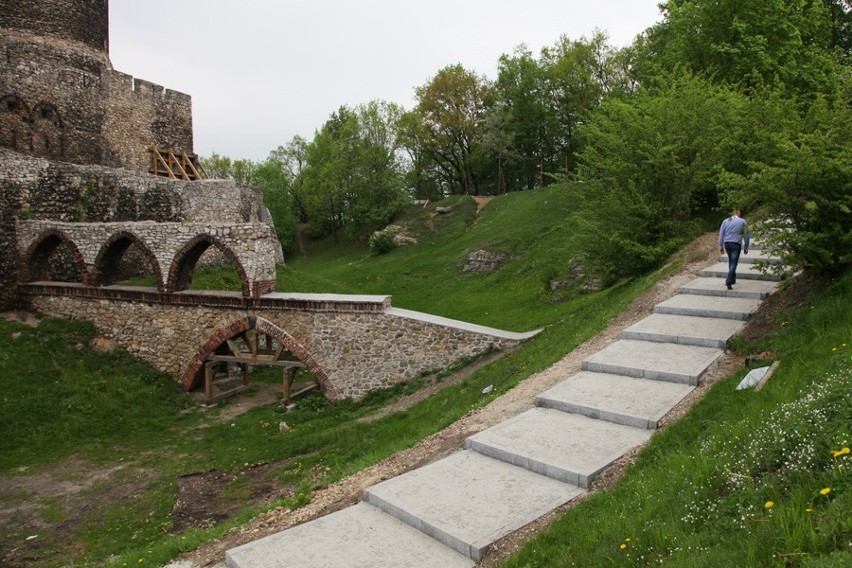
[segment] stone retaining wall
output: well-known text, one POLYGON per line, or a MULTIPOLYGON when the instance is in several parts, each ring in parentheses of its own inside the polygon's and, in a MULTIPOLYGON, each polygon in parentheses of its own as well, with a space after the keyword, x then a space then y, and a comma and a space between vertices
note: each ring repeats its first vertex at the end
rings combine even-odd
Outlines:
POLYGON ((206 357, 222 342, 246 329, 259 329, 276 337, 319 378, 326 396, 332 399, 344 397, 361 398, 369 391, 416 378, 421 373, 446 367, 461 358, 474 356, 491 348, 505 349, 520 342, 510 334, 490 333, 437 324, 375 310, 374 304, 363 311, 353 309, 351 304, 343 311, 311 311, 270 306, 244 310, 206 305, 168 305, 149 302, 112 300, 77 297, 32 295, 29 299, 33 308, 44 314, 92 321, 99 332, 178 380, 188 389, 200 378, 197 373, 206 357))

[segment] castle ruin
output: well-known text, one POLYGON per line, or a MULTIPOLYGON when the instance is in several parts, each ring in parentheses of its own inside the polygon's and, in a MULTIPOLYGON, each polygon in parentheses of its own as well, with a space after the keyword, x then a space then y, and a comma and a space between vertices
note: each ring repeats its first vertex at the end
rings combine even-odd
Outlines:
MULTIPOLYGON (((270 241, 262 248, 275 250, 275 261, 284 261, 259 191, 224 180, 185 182, 151 175, 152 148, 168 149, 179 155, 193 156, 193 134, 190 96, 115 70, 110 62, 108 49, 109 27, 108 0, 0 0, 0 245, 0 308, 9 308, 17 301, 16 282, 24 267, 16 243, 21 224, 32 220, 82 224, 74 232, 86 231, 86 224, 148 222, 167 223, 179 235, 188 225, 241 225, 241 233, 255 233, 270 241)), ((60 237, 44 238, 38 255, 49 258, 50 279, 89 282, 93 276, 75 266, 73 252, 60 237)), ((123 250, 125 275, 132 276, 132 270, 145 256, 132 242, 123 250)), ((267 270, 260 285, 248 284, 254 294, 274 290, 274 270, 267 270)), ((228 253, 213 246, 209 255, 225 260, 228 253)))
POLYGON ((212 382, 217 375, 230 376, 233 364, 241 367, 246 388, 250 366, 261 364, 283 368, 286 399, 297 369, 307 369, 327 398, 362 397, 370 390, 387 387, 489 350, 513 347, 535 333, 517 334, 394 308, 388 296, 276 293, 275 265, 284 261, 271 219, 258 190, 226 180, 170 179, 158 175, 171 164, 153 159, 161 148, 169 155, 193 156, 191 97, 114 70, 108 56, 108 0, 0 0, 0 310, 23 305, 45 314, 91 321, 99 332, 171 376, 188 390, 204 382, 209 401, 213 399, 212 382), (213 258, 232 265, 240 281, 240 292, 191 290, 192 274, 199 263, 213 258), (153 277, 153 286, 129 286, 127 280, 141 275, 153 277))

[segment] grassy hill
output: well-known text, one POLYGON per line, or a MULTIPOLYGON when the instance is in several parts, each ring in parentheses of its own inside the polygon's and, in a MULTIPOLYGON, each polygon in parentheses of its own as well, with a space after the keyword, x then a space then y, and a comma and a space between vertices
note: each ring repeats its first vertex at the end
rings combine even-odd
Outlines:
MULTIPOLYGON (((86 323, 45 319, 36 327, 0 319, 0 338, 7 347, 0 357, 0 564, 7 566, 84 566, 105 564, 155 566, 221 535, 226 530, 273 506, 297 507, 310 500, 314 488, 339 480, 414 444, 503 393, 598 332, 639 293, 678 264, 599 292, 577 294, 583 280, 552 292, 550 280, 570 280, 575 271, 569 262, 584 250, 574 227, 584 212, 581 195, 564 186, 497 197, 480 211, 469 197, 438 204, 452 211, 441 215, 431 207, 410 210, 400 224, 421 244, 374 256, 363 246, 322 241, 306 243, 307 258, 294 256, 279 272, 279 290, 392 294, 396 306, 518 331, 544 327, 545 331, 515 351, 402 412, 367 422, 357 421, 424 385, 421 381, 372 395, 363 401, 328 404, 315 396, 285 415, 275 401, 238 414, 233 400, 203 412, 166 376, 119 351, 100 353, 92 341, 96 332, 86 323), (492 273, 465 273, 461 270, 469 252, 480 249, 507 254, 506 264, 492 273), (194 485, 214 488, 194 496, 184 493, 194 485), (186 502, 204 503, 206 510, 186 511, 186 502), (292 428, 284 434, 277 430, 282 419, 292 428)), ((513 566, 615 565, 644 566, 652 562, 676 566, 780 565, 838 557, 850 544, 849 455, 833 455, 850 444, 849 372, 852 278, 848 277, 816 291, 800 314, 780 315, 776 332, 742 350, 774 350, 783 364, 763 394, 731 392, 733 379, 719 384, 693 414, 658 436, 618 488, 591 497, 509 562, 513 566), (805 447, 813 447, 812 460, 790 462, 805 447), (744 475, 754 480, 751 484, 730 485, 744 475), (700 548, 702 565, 689 563, 700 548), (771 537, 770 553, 757 550, 771 537), (791 410, 799 399, 810 401, 791 410)), ((205 271, 196 278, 197 287, 228 285, 228 272, 205 271)), ((259 384, 278 382, 279 377, 257 374, 259 384)))

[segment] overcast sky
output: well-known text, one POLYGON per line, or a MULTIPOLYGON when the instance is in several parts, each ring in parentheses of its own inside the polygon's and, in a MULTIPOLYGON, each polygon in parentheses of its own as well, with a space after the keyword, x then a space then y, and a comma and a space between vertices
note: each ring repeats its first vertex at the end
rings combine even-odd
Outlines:
POLYGON ((308 139, 341 105, 354 106, 376 99, 392 101, 412 109, 414 88, 428 82, 441 68, 456 63, 494 80, 498 58, 524 42, 536 55, 542 47, 554 44, 562 33, 573 39, 591 36, 596 28, 607 32, 613 45, 623 46, 661 18, 656 0, 210 0, 110 0, 110 56, 114 69, 192 95, 195 151, 206 156, 214 152, 234 158, 265 159, 270 151, 298 134, 308 139))

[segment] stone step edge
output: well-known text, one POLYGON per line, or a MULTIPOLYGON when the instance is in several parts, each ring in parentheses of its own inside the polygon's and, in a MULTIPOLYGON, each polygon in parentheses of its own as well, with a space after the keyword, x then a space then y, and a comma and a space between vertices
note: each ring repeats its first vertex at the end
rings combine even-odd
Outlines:
MULTIPOLYGON (((659 422, 670 409, 662 411, 650 419, 583 404, 544 397, 540 395, 535 399, 536 406, 584 416, 589 418, 607 421, 616 424, 649 430, 656 430, 659 422)), ((636 380, 631 377, 625 377, 631 380, 636 380)))
POLYGON ((605 460, 593 466, 593 471, 588 474, 584 474, 549 464, 545 462, 520 455, 513 452, 497 448, 468 437, 465 442, 465 448, 476 452, 487 457, 518 467, 549 478, 582 488, 587 489, 589 484, 598 474, 615 460, 605 460))
MULTIPOLYGON (((654 342, 659 343, 674 343, 674 344, 725 349, 728 341, 720 339, 686 336, 658 332, 636 331, 626 329, 621 332, 621 338, 625 339, 654 342)), ((690 314, 676 314, 679 315, 692 315, 690 314)), ((656 313, 667 313, 665 312, 655 312, 656 313)))
MULTIPOLYGON (((755 280, 780 281, 782 277, 772 274, 754 273, 750 273, 742 271, 737 271, 737 279, 749 280, 750 279, 755 280)), ((699 275, 707 277, 716 277, 723 278, 727 275, 727 271, 717 270, 709 268, 701 271, 699 275)))
POLYGON ((679 288, 678 292, 682 294, 699 295, 713 297, 725 297, 745 299, 752 299, 763 300, 769 297, 772 292, 763 292, 740 290, 725 290, 724 284, 720 284, 720 289, 718 290, 703 288, 691 287, 687 284, 679 288))
POLYGON ((740 321, 746 321, 750 318, 751 312, 746 312, 731 310, 714 309, 664 306, 658 305, 654 307, 653 312, 658 314, 677 315, 735 320, 740 321))
POLYGON ((671 382, 693 386, 697 386, 702 374, 697 376, 683 373, 675 373, 660 371, 649 371, 643 368, 635 367, 626 367, 614 364, 583 361, 580 369, 585 371, 623 375, 630 377, 671 382))

